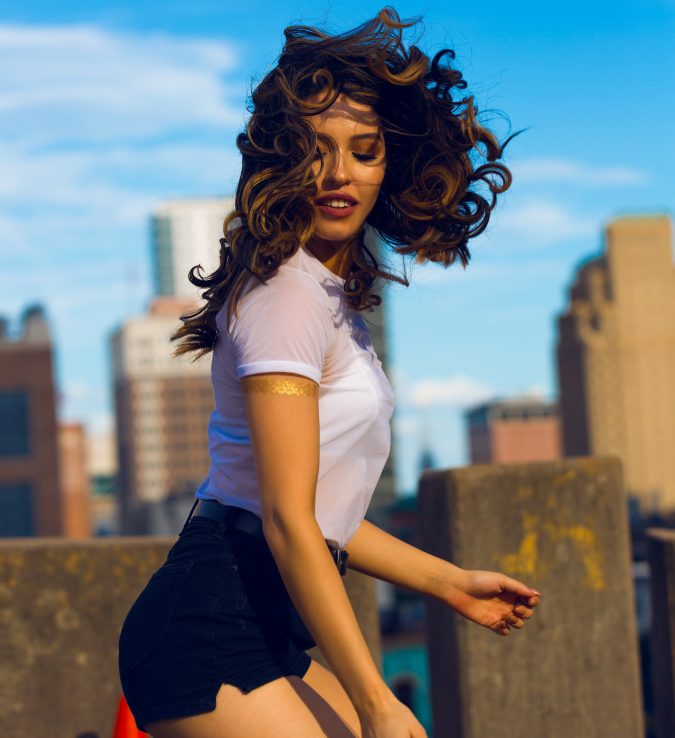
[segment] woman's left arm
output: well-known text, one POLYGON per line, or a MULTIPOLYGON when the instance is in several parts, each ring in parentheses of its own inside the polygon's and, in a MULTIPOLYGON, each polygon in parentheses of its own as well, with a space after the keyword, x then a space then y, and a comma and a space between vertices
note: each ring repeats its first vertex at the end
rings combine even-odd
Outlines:
POLYGON ((348 567, 365 574, 420 593, 429 595, 445 600, 454 587, 459 584, 466 572, 448 561, 423 551, 386 532, 369 521, 364 519, 346 547, 348 554, 348 567))
POLYGON ((467 618, 492 630, 499 635, 507 635, 511 627, 522 628, 525 620, 533 616, 533 608, 539 604, 540 593, 519 581, 498 572, 463 569, 441 558, 425 552, 399 539, 364 519, 346 546, 348 553, 348 567, 357 571, 425 595, 429 595, 448 605, 467 618))

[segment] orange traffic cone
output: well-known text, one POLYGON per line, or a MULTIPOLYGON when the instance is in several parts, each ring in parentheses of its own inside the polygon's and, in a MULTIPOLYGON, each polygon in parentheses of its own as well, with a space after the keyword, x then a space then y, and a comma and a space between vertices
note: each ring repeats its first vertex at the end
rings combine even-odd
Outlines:
POLYGON ((145 738, 150 735, 138 729, 134 718, 124 697, 125 696, 121 696, 119 701, 116 719, 112 738, 145 738))

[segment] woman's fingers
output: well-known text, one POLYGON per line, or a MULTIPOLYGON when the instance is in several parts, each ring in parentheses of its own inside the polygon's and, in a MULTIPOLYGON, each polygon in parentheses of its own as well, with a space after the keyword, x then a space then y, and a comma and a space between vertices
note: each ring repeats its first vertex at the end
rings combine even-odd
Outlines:
POLYGON ((524 627, 524 620, 513 613, 508 616, 507 617, 506 621, 511 627, 520 628, 524 627))
POLYGON ((517 606, 523 606, 529 608, 527 609, 532 609, 538 606, 540 602, 540 598, 537 596, 533 596, 528 598, 519 598, 518 603, 517 601, 517 606))
POLYGON ((506 577, 506 587, 512 592, 522 599, 530 599, 539 596, 541 593, 519 581, 510 577, 506 577))

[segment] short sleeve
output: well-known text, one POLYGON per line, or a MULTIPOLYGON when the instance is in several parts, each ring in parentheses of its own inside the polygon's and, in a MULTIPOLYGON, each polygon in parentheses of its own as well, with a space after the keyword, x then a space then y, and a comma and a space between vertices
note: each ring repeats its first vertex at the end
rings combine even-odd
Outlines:
POLYGON ((265 284, 260 284, 239 302, 237 316, 233 318, 230 333, 238 378, 262 372, 290 372, 309 377, 318 383, 322 376, 324 360, 332 342, 335 330, 329 301, 322 287, 312 276, 299 270, 281 270, 265 284))

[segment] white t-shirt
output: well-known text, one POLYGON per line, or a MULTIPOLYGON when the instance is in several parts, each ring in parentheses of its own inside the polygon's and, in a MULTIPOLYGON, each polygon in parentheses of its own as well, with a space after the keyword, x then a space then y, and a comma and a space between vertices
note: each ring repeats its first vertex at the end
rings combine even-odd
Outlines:
POLYGON ((294 372, 319 382, 320 462, 316 492, 315 516, 324 537, 344 548, 364 517, 391 448, 390 421, 395 403, 392 388, 374 351, 368 327, 361 315, 348 304, 343 289, 346 280, 335 274, 303 246, 263 285, 252 279, 238 304, 238 317, 233 316, 228 334, 225 323, 225 304, 216 316, 219 333, 212 355, 212 376, 216 408, 210 418, 208 431, 210 471, 195 496, 245 508, 261 517, 260 496, 240 378, 262 372, 294 372))

